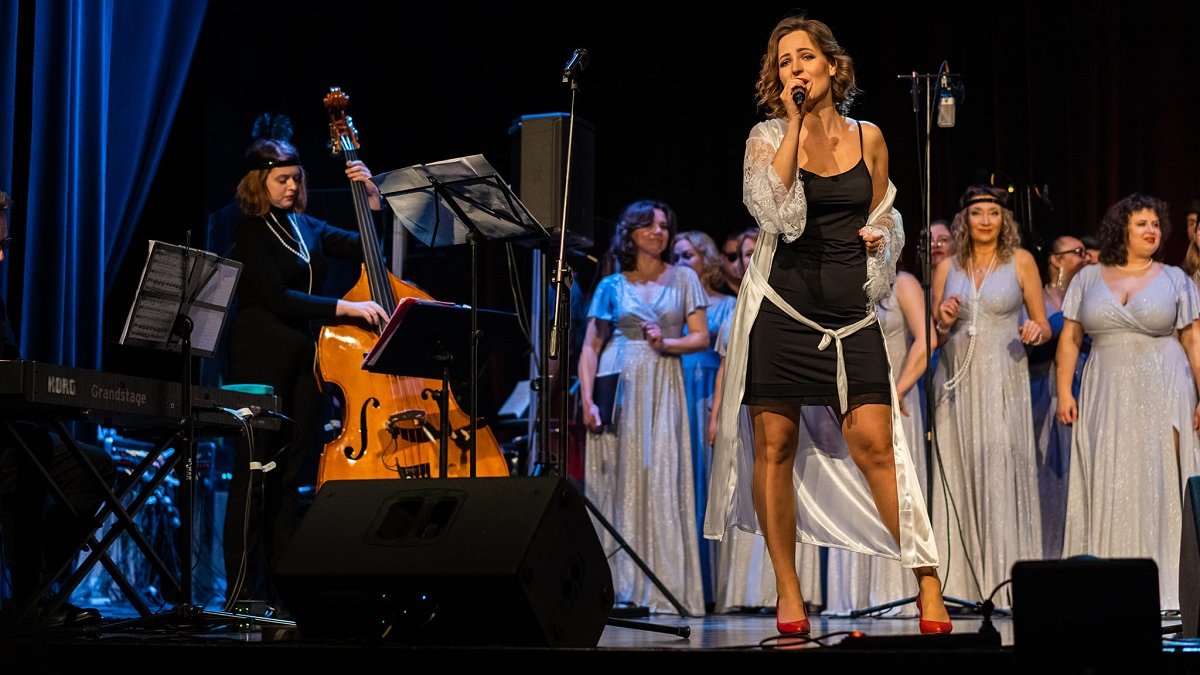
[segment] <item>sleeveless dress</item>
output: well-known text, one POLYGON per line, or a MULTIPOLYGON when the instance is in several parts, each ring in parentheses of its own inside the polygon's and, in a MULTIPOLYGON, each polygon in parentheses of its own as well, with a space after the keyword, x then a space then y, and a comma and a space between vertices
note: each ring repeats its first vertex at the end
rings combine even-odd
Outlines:
MULTIPOLYGON (((975 298, 972 279, 956 264, 950 266, 943 297, 957 295, 961 300, 960 315, 943 343, 933 388, 936 435, 934 481, 944 474, 946 487, 932 486, 934 531, 949 563, 944 573, 946 596, 984 600, 1009 576, 1013 562, 1042 558, 1041 517, 1028 364, 1025 348, 1019 337, 1019 316, 1024 303, 1022 290, 1011 259, 988 272, 975 298), (976 336, 970 337, 971 319, 976 315, 976 336), (959 379, 951 390, 944 385, 951 379, 959 379), (948 492, 954 503, 947 505, 944 495, 948 492)), ((996 607, 1010 607, 1010 587, 1003 588, 994 599, 996 607)))
MULTIPOLYGON (((603 278, 597 287, 587 316, 610 323, 613 334, 600 356, 596 375, 620 373, 613 424, 586 436, 584 471, 585 495, 682 606, 684 615, 700 616, 705 613, 694 496, 694 478, 685 389, 680 357, 662 354, 649 347, 640 324, 644 321, 658 322, 664 338, 681 337, 689 314, 706 306, 708 300, 697 274, 689 267, 674 266, 650 299, 643 298, 636 287, 619 272, 603 278)), ((643 606, 655 613, 676 613, 676 608, 603 525, 595 523, 612 572, 615 602, 643 606)))
MULTIPOLYGON (((802 169, 798 170, 808 202, 808 222, 803 236, 790 243, 779 242, 769 276, 769 285, 799 313, 821 326, 833 329, 851 325, 867 316, 868 303, 862 280, 867 276, 865 247, 858 232, 866 223, 873 192, 872 179, 863 157, 849 170, 833 176, 821 176, 802 169)), ((743 402, 748 405, 839 405, 836 353, 818 348, 825 334, 796 321, 770 301, 762 304, 750 334, 749 357, 743 402)), ((849 406, 867 403, 891 403, 888 364, 878 323, 872 323, 843 338, 842 347, 847 369, 849 406)), ((862 147, 862 128, 859 124, 860 155, 862 147)))
MULTIPOLYGON (((794 355, 824 357, 829 377, 819 384, 825 391, 818 400, 848 410, 847 390, 852 389, 855 404, 867 396, 890 401, 892 387, 883 341, 877 325, 870 334, 859 330, 875 322, 874 306, 892 293, 896 262, 905 243, 902 216, 894 207, 896 188, 890 180, 879 203, 870 208, 869 173, 864 162, 839 175, 823 178, 797 172, 796 179, 786 187, 770 163, 786 135, 787 121, 775 118, 757 123, 747 137, 743 166, 743 201, 760 227, 760 237, 738 295, 731 324, 705 518, 704 537, 723 541, 733 529, 761 534, 752 498, 753 445, 743 441, 738 427, 745 404, 751 333, 768 304, 782 308, 797 324, 812 321, 788 303, 772 285, 773 267, 797 258, 786 252, 777 258, 776 251, 810 235, 830 250, 829 278, 839 278, 850 286, 842 289, 823 288, 820 274, 809 277, 817 287, 808 290, 826 298, 837 297, 844 316, 862 318, 846 326, 810 326, 809 345, 767 344, 767 349, 786 349, 794 355), (867 256, 860 238, 857 244, 865 257, 865 269, 848 260, 849 232, 843 232, 836 247, 820 227, 840 220, 825 200, 840 200, 837 187, 849 180, 858 184, 855 209, 868 228, 882 238, 883 246, 867 256), (869 391, 872 369, 880 369, 887 394, 869 391), (837 274, 838 260, 858 270, 856 274, 837 274), (850 341, 856 342, 855 355, 846 354, 850 341), (844 299, 857 296, 858 307, 844 299), (856 370, 853 386, 849 382, 851 369, 856 370)), ((891 406, 891 419, 899 514, 900 542, 882 525, 866 478, 843 447, 798 448, 793 469, 796 504, 796 540, 802 544, 833 547, 896 559, 906 568, 937 566, 940 558, 897 406, 891 406)), ((801 410, 829 411, 822 406, 803 406, 805 386, 814 378, 805 372, 794 378, 777 378, 788 405, 802 404, 801 410)), ((804 271, 791 267, 794 279, 779 279, 781 288, 802 283, 804 271)), ((774 357, 758 349, 761 359, 774 357)), ((809 309, 818 315, 822 308, 809 309)))

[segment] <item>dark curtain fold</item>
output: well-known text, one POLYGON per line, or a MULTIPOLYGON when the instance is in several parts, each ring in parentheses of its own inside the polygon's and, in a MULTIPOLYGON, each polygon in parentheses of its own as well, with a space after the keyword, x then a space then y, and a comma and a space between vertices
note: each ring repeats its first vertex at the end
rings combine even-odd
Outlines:
MULTIPOLYGON (((17 45, 19 0, 0 0, 0 190, 9 192, 13 183, 13 161, 16 77, 17 73, 17 45)), ((7 266, 0 266, 0 295, 7 298, 8 280, 7 266)))
MULTIPOLYGON (((131 239, 170 129, 202 23, 207 0, 149 3, 130 0, 95 2, 79 0, 67 2, 38 2, 33 5, 32 31, 17 35, 17 21, 5 22, 8 49, 30 49, 31 89, 29 105, 29 128, 12 131, 29 136, 28 185, 12 187, 16 199, 24 205, 25 232, 16 254, 25 258, 20 342, 26 358, 89 368, 100 368, 104 297, 131 239), (19 37, 33 42, 27 47, 16 44, 19 37)), ((11 143, 1 153, 13 162, 11 143)))

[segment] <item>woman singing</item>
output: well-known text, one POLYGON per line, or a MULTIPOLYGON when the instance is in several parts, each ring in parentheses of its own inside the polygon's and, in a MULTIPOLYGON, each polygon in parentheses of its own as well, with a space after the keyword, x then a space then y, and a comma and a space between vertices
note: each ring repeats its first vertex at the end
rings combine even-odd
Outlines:
POLYGON ((796 541, 897 558, 919 576, 922 632, 948 633, 952 627, 942 600, 933 535, 904 436, 883 338, 876 320, 875 306, 890 294, 903 237, 899 213, 892 208, 895 190, 889 179, 887 146, 878 127, 844 116, 857 90, 852 60, 824 23, 797 15, 783 19, 771 32, 757 85, 758 101, 771 118, 754 126, 746 143, 743 196, 762 233, 737 300, 728 353, 705 527, 706 537, 720 539, 731 526, 763 534, 778 584, 777 627, 780 633, 809 633, 810 627, 794 562, 796 541), (845 449, 798 448, 803 406, 832 406, 845 441, 845 449), (737 419, 740 405, 749 406, 754 438, 752 459, 737 457, 737 419), (746 462, 753 471, 738 470, 746 462))

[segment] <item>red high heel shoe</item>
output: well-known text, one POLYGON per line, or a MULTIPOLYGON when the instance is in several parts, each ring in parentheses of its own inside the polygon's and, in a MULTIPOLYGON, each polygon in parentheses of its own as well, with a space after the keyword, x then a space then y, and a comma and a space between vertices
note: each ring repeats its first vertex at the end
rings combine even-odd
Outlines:
POLYGON ((777 618, 776 622, 777 632, 784 635, 808 635, 811 631, 810 620, 806 617, 798 621, 793 621, 787 622, 779 620, 779 604, 777 598, 776 607, 776 614, 777 618))
MULTIPOLYGON (((951 633, 953 628, 952 621, 942 621, 928 620, 923 618, 919 618, 919 629, 921 634, 947 634, 951 633)), ((919 614, 923 613, 921 606, 921 601, 919 595, 916 599, 916 604, 919 614)))

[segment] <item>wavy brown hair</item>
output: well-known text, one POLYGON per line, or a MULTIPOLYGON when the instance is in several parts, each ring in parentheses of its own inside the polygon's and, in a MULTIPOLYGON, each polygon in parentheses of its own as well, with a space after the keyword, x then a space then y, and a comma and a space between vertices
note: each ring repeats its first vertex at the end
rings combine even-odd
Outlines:
POLYGON ((987 185, 974 185, 967 188, 960 199, 961 210, 955 215, 950 227, 956 248, 954 256, 956 263, 964 270, 968 270, 973 254, 973 241, 970 235, 968 220, 969 202, 980 197, 991 198, 999 202, 1002 212, 1002 223, 997 241, 996 260, 1002 263, 1011 259, 1015 251, 1020 245, 1020 236, 1017 223, 1012 212, 1007 206, 1008 193, 1003 189, 987 185))
MULTIPOLYGON (((258 217, 266 215, 271 207, 269 193, 265 184, 272 168, 256 168, 248 170, 237 186, 236 195, 240 210, 245 216, 258 217)), ((246 152, 246 157, 251 166, 259 166, 273 162, 294 162, 299 160, 299 153, 289 142, 273 139, 261 139, 254 142, 246 152)), ((307 191, 306 174, 302 166, 298 166, 299 170, 298 190, 292 209, 295 213, 304 213, 307 201, 307 191)))
POLYGON ((726 282, 726 277, 723 266, 724 254, 718 251, 715 241, 705 232, 693 230, 678 233, 674 239, 688 241, 700 255, 702 272, 699 276, 706 286, 713 290, 720 289, 726 282))
POLYGON ((759 78, 756 84, 756 101, 759 107, 765 110, 768 118, 786 118, 786 109, 780 99, 784 88, 779 77, 779 43, 782 38, 796 31, 805 31, 816 47, 836 68, 832 81, 832 94, 835 106, 841 114, 846 115, 859 91, 857 87, 852 57, 837 43, 828 25, 818 20, 806 18, 803 14, 784 17, 773 29, 768 39, 767 50, 761 61, 759 78))
POLYGON ((625 207, 618 219, 609 250, 610 257, 616 262, 618 271, 626 271, 634 269, 636 265, 637 248, 632 239, 632 231, 654 223, 654 209, 661 209, 666 217, 669 236, 660 259, 669 264, 673 255, 674 238, 677 228, 675 211, 663 201, 647 199, 634 202, 625 207))
POLYGON ((1166 202, 1158 198, 1140 193, 1132 193, 1110 206, 1106 211, 1096 231, 1096 236, 1099 242, 1099 262, 1104 265, 1123 265, 1127 263, 1128 225, 1132 214, 1143 209, 1152 209, 1158 217, 1161 235, 1158 248, 1152 257, 1156 257, 1162 250, 1162 244, 1170 235, 1169 209, 1166 202))

